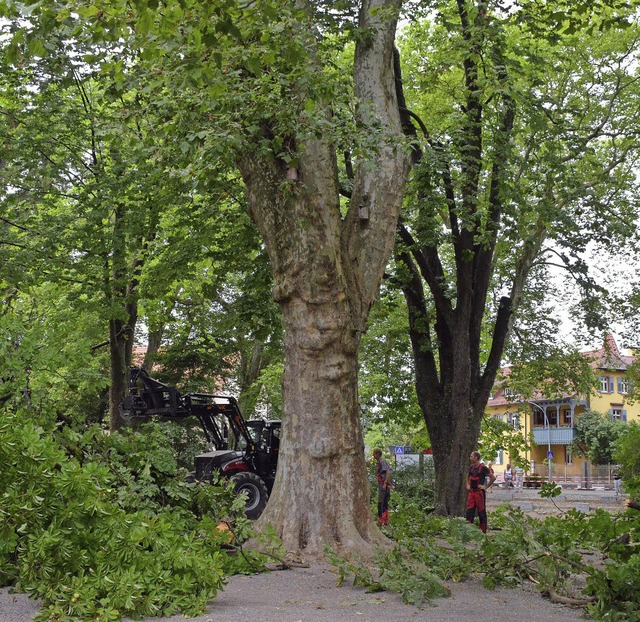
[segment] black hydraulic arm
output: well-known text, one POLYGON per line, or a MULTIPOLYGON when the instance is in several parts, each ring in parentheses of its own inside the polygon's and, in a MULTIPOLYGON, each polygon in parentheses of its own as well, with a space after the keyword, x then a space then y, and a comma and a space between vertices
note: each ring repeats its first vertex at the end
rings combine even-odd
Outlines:
POLYGON ((182 419, 193 416, 197 418, 209 443, 216 449, 227 449, 228 444, 219 425, 215 420, 216 406, 211 400, 195 399, 190 395, 182 396, 175 387, 171 387, 151 377, 143 367, 131 366, 128 384, 129 392, 120 406, 121 412, 124 418, 129 420, 142 419, 152 416, 157 416, 173 419, 182 419))
POLYGON ((235 398, 201 393, 195 393, 182 396, 175 387, 170 387, 151 377, 143 367, 135 366, 130 369, 129 386, 129 393, 124 400, 120 409, 123 416, 128 419, 144 418, 153 415, 176 419, 194 416, 198 419, 208 441, 217 449, 227 449, 228 445, 220 426, 216 420, 216 416, 224 416, 236 438, 244 438, 247 453, 255 453, 256 445, 242 416, 235 398))
POLYGON ((237 401, 234 397, 197 393, 184 396, 185 402, 189 404, 189 408, 192 412, 197 413, 206 411, 216 415, 224 416, 228 422, 233 433, 236 438, 242 438, 245 442, 247 452, 252 453, 256 451, 256 445, 252 436, 240 411, 237 401))

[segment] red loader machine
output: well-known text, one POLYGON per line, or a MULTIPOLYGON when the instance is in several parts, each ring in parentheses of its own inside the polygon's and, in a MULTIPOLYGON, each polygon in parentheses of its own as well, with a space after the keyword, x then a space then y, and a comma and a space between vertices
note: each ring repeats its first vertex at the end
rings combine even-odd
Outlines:
POLYGON ((245 513, 249 519, 257 519, 265 507, 275 479, 280 440, 281 421, 244 420, 235 398, 231 397, 200 393, 181 395, 175 387, 168 386, 151 377, 144 368, 135 366, 130 371, 128 394, 122 402, 120 410, 123 417, 128 422, 148 420, 153 417, 174 420, 196 417, 212 450, 195 457, 195 472, 189 477, 193 481, 211 481, 214 472, 233 480, 237 494, 246 493, 247 497, 245 513))

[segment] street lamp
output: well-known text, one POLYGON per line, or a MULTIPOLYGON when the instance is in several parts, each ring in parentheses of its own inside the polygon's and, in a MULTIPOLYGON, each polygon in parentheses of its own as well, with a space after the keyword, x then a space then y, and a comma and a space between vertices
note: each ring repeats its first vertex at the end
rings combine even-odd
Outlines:
POLYGON ((551 440, 550 431, 550 426, 546 411, 547 410, 535 402, 529 401, 528 403, 539 408, 542 412, 544 417, 545 425, 547 429, 548 450, 547 454, 548 466, 548 482, 551 483, 551 473, 552 469, 551 464, 551 455, 552 457, 551 449, 551 445, 550 438, 551 440))

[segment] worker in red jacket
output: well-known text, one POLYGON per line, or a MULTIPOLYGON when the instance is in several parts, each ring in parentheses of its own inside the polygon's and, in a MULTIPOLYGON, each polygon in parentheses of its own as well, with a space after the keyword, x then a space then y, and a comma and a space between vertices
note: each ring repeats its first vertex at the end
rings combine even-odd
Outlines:
POLYGON ((483 533, 486 533, 487 527, 486 500, 486 491, 494 482, 496 477, 486 465, 481 462, 481 456, 479 452, 473 451, 470 455, 471 465, 467 477, 467 487, 468 494, 466 514, 466 518, 467 522, 473 524, 476 512, 478 513, 480 528, 483 533))

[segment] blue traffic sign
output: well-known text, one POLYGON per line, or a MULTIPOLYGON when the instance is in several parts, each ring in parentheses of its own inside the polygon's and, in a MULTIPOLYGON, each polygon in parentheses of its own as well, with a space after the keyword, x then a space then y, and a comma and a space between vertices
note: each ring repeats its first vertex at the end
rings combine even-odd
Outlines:
POLYGON ((547 454, 547 459, 552 460, 553 460, 554 456, 554 452, 552 451, 548 451, 547 454))

